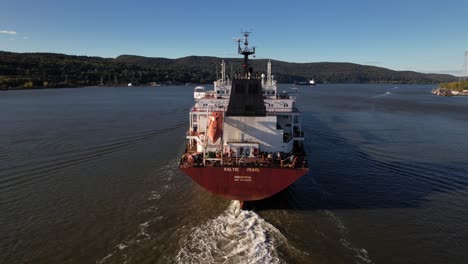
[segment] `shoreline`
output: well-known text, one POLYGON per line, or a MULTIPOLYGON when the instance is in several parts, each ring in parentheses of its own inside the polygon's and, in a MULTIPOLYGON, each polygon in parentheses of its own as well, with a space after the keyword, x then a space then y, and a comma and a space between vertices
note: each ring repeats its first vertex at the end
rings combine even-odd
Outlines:
POLYGON ((434 94, 438 96, 468 96, 468 90, 466 90, 458 91, 445 88, 438 87, 438 88, 432 90, 431 93, 434 94))
POLYGON ((122 84, 117 84, 115 85, 91 85, 81 86, 73 85, 69 86, 49 87, 40 86, 28 87, 16 87, 0 88, 0 92, 3 91, 13 91, 30 90, 34 90, 55 89, 71 89, 69 88, 76 89, 94 87, 100 87, 104 88, 111 87, 126 87, 130 88, 141 87, 152 87, 173 86, 187 86, 183 84, 171 84, 149 85, 134 85, 130 86, 122 84))

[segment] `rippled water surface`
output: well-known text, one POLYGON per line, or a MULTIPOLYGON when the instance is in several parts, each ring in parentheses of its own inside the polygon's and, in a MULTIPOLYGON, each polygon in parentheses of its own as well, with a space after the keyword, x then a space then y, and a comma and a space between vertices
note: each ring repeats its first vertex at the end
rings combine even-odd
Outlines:
POLYGON ((267 200, 247 204, 248 210, 239 210, 239 204, 212 196, 194 183, 177 169, 178 160, 184 147, 184 136, 188 123, 188 112, 193 102, 192 87, 150 87, 6 91, 0 94, 0 263, 290 263, 466 263, 468 253, 468 97, 437 97, 428 93, 435 86, 401 85, 351 85, 319 85, 313 88, 301 87, 297 105, 302 109, 310 172, 285 191, 267 200))

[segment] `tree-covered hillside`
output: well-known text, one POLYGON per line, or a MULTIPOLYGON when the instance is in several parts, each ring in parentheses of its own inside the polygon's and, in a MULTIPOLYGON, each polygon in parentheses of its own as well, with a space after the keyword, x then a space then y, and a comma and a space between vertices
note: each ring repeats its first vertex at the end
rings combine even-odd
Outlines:
MULTIPOLYGON (((195 56, 191 56, 177 59, 157 58, 151 58, 139 56, 123 55, 116 58, 105 58, 46 53, 13 53, 0 51, 0 89, 17 88, 50 87, 71 87, 105 85, 109 86, 124 85, 131 83, 144 85, 153 82, 167 84, 200 83, 212 83, 216 78, 222 58, 195 56)), ((284 83, 314 79, 320 83, 437 83, 454 81, 455 77, 450 75, 432 74, 425 74, 407 71, 395 71, 383 68, 347 63, 332 63, 328 62, 312 63, 294 63, 272 60, 273 73, 278 81, 284 83)), ((241 59, 225 58, 229 75, 241 70, 241 59)), ((266 73, 267 59, 253 60, 253 68, 260 73, 266 73)))

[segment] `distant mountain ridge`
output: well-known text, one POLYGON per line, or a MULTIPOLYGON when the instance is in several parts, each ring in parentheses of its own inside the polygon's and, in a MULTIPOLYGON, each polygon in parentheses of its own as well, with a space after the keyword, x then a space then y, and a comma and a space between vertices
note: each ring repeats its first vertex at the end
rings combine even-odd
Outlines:
MULTIPOLYGON (((344 62, 321 62, 299 63, 287 62, 275 60, 271 60, 273 71, 277 75, 277 79, 281 82, 286 83, 291 83, 295 81, 303 81, 307 79, 314 79, 320 82, 333 83, 438 83, 456 80, 456 77, 448 74, 436 74, 432 73, 428 74, 411 71, 396 71, 385 68, 344 62)), ((228 64, 241 65, 242 59, 238 58, 224 58, 201 56, 189 56, 176 59, 154 58, 131 55, 121 55, 116 58, 116 61, 140 65, 191 65, 195 67, 209 68, 223 60, 228 64)), ((268 59, 252 59, 254 69, 260 72, 266 72, 266 66, 268 59)))
MULTIPOLYGON (((0 51, 0 89, 17 88, 48 87, 68 87, 102 85, 125 85, 130 82, 137 84, 146 84, 151 82, 171 84, 196 83, 210 83, 214 81, 219 73, 222 58, 203 56, 189 56, 176 59, 158 58, 130 55, 122 55, 115 58, 107 58, 69 55, 52 53, 17 53, 0 51)), ((314 79, 319 83, 419 83, 423 84, 455 81, 456 77, 446 74, 427 74, 409 71, 394 71, 386 68, 348 63, 328 62, 306 63, 294 63, 272 60, 272 71, 278 81, 282 83, 290 83, 314 79)), ((224 58, 227 65, 227 73, 232 76, 234 72, 241 71, 241 58, 224 58)), ((252 59, 254 70, 260 74, 266 72, 267 59, 252 59)))

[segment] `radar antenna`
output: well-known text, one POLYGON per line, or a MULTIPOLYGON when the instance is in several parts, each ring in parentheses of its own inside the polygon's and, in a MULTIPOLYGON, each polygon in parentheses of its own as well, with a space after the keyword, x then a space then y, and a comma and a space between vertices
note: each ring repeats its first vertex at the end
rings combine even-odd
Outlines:
POLYGON ((241 32, 244 36, 243 42, 244 46, 242 49, 240 42, 241 44, 242 39, 235 39, 238 44, 238 53, 242 55, 244 55, 244 61, 242 67, 243 67, 246 74, 250 72, 251 75, 253 70, 250 66, 248 56, 255 54, 255 47, 249 47, 249 44, 248 39, 251 32, 249 31, 245 31, 241 32))

